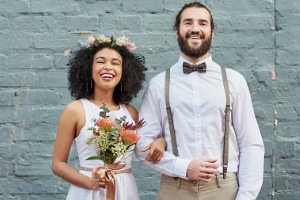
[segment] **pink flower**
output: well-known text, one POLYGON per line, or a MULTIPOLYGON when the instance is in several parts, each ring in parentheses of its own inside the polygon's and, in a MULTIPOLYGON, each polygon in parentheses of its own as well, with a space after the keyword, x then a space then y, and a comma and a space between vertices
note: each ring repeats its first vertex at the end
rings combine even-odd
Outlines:
POLYGON ((130 52, 136 49, 135 44, 133 43, 129 43, 125 44, 125 46, 129 52, 130 52))
POLYGON ((95 41, 95 38, 92 36, 91 35, 88 39, 88 43, 89 45, 93 45, 95 41))
POLYGON ((120 130, 120 135, 124 144, 127 146, 129 146, 133 144, 137 143, 140 138, 140 136, 136 134, 136 132, 132 130, 129 130, 124 129, 120 130))
POLYGON ((88 43, 87 46, 89 47, 93 45, 97 46, 97 45, 106 43, 107 44, 111 44, 112 46, 116 45, 121 46, 123 46, 130 52, 136 49, 136 47, 134 43, 132 42, 130 42, 130 40, 124 36, 120 37, 116 37, 110 36, 112 37, 106 37, 106 36, 102 34, 95 38, 92 36, 91 35, 88 39, 88 43))
POLYGON ((99 43, 103 43, 108 42, 108 39, 110 38, 108 38, 102 34, 100 35, 99 35, 98 39, 99 43))
POLYGON ((96 120, 95 125, 98 126, 100 131, 106 132, 110 132, 112 131, 112 127, 116 125, 116 122, 109 118, 100 118, 96 120))

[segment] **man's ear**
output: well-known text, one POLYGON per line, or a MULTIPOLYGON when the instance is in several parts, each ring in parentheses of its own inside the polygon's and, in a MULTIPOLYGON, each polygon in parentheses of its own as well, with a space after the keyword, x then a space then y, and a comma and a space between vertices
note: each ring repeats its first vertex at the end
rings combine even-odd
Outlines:
POLYGON ((179 36, 178 33, 178 29, 176 28, 175 27, 174 32, 176 38, 177 40, 179 36))
POLYGON ((212 38, 214 38, 215 32, 213 28, 212 31, 212 38))

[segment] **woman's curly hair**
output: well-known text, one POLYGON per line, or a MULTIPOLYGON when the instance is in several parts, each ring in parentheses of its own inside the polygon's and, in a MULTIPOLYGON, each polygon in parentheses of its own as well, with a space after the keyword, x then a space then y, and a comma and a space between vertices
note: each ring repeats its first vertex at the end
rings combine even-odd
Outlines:
POLYGON ((145 66, 145 60, 143 56, 139 55, 133 53, 128 51, 124 46, 113 46, 107 43, 102 43, 96 46, 83 47, 75 52, 72 57, 69 61, 67 65, 69 66, 68 76, 69 86, 70 95, 77 100, 83 98, 92 98, 94 94, 94 82, 92 79, 92 67, 95 54, 100 50, 104 48, 112 49, 116 51, 121 55, 122 59, 122 76, 120 82, 116 86, 113 95, 113 100, 118 104, 129 103, 137 94, 141 90, 143 86, 143 81, 145 81, 145 74, 144 71, 148 70, 145 66))

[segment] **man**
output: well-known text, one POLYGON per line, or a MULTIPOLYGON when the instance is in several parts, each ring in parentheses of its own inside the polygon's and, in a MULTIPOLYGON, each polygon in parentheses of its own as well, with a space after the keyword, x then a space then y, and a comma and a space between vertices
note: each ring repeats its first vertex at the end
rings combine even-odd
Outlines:
POLYGON ((256 199, 262 185, 263 175, 264 145, 254 113, 251 98, 247 84, 242 75, 232 69, 226 69, 229 87, 230 107, 229 129, 228 150, 224 149, 224 131, 226 124, 225 112, 226 104, 226 93, 224 89, 226 80, 222 78, 221 67, 213 61, 209 51, 214 33, 214 23, 210 10, 201 3, 195 2, 184 5, 176 17, 174 28, 175 33, 181 52, 178 62, 170 68, 170 76, 169 97, 174 125, 176 141, 175 150, 178 149, 178 157, 172 148, 168 115, 166 110, 165 89, 165 72, 159 74, 151 80, 145 92, 140 111, 140 117, 146 119, 147 125, 138 131, 142 137, 137 146, 136 152, 139 159, 148 161, 147 152, 140 151, 158 137, 164 136, 167 142, 167 150, 160 162, 156 164, 145 162, 151 167, 162 173, 161 184, 158 199, 162 200, 177 199, 250 200, 256 199), (186 67, 187 64, 202 64, 202 72, 193 71, 191 67, 186 67), (224 152, 228 152, 228 167, 225 161, 224 152), (188 68, 187 72, 183 71, 188 68))

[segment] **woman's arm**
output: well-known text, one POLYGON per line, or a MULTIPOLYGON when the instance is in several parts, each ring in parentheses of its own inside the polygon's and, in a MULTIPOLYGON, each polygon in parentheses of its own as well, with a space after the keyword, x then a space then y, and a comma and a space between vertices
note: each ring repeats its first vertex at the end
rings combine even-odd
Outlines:
POLYGON ((54 145, 54 149, 52 163, 52 169, 53 173, 62 178, 70 183, 83 188, 93 190, 98 190, 100 186, 105 188, 105 183, 100 183, 95 179, 86 176, 78 172, 78 171, 67 164, 68 159, 73 139, 79 134, 80 130, 84 125, 85 121, 85 117, 82 103, 79 101, 74 101, 67 105, 62 114, 59 120, 57 128, 57 132, 55 141, 54 145))

